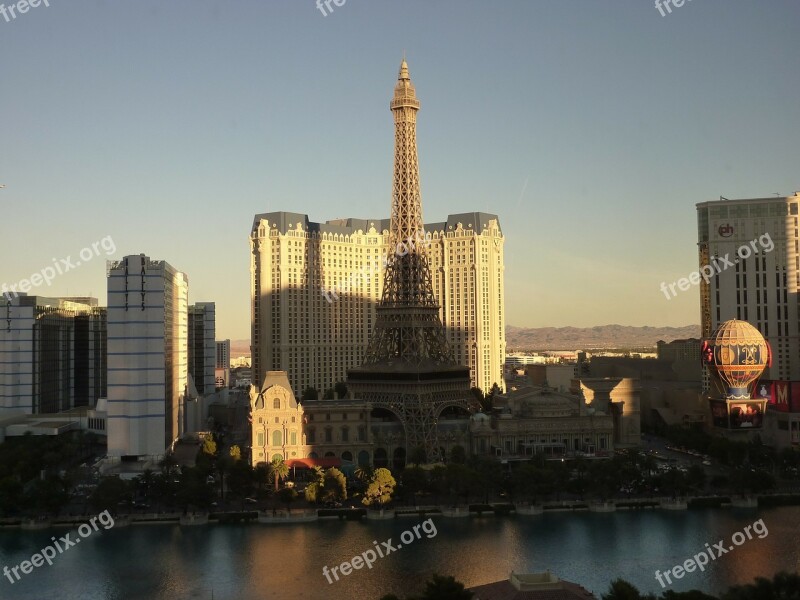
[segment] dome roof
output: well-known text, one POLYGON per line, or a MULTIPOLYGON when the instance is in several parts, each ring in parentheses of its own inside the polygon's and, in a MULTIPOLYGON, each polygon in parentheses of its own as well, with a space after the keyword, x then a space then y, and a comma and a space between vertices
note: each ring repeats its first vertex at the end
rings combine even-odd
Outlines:
POLYGON ((759 331, 748 322, 735 319, 721 323, 712 334, 708 341, 718 344, 736 344, 765 343, 765 339, 759 331))

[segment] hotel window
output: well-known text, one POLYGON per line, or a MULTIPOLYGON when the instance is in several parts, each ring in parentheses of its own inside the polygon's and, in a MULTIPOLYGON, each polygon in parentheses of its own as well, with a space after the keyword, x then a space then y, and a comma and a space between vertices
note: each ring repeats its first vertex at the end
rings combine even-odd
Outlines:
POLYGON ((332 428, 326 426, 325 431, 325 442, 332 442, 332 428))
POLYGON ((264 432, 258 432, 257 437, 257 446, 262 447, 264 446, 265 437, 264 436, 264 432))
POLYGON ((315 429, 310 427, 307 431, 307 441, 309 444, 313 444, 316 442, 315 429))

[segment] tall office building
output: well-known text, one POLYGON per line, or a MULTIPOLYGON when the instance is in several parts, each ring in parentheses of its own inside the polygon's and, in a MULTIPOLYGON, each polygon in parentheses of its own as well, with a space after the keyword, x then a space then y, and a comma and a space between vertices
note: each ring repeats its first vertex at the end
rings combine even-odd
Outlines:
POLYGON ((187 384, 188 333, 187 328, 188 278, 164 261, 153 261, 143 254, 129 256, 111 264, 108 276, 108 456, 160 456, 182 432, 184 395, 187 384))
POLYGON ((697 204, 700 273, 712 274, 706 279, 700 279, 702 337, 707 339, 720 323, 733 319, 745 320, 754 325, 769 342, 773 352, 773 363, 763 377, 771 379, 800 379, 800 326, 797 319, 800 306, 798 302, 800 263, 798 216, 800 193, 787 197, 716 201, 697 204))
POLYGON ((231 343, 230 339, 220 341, 216 341, 216 368, 230 368, 230 353, 231 343))
POLYGON ((215 302, 205 302, 190 305, 188 309, 188 372, 192 377, 197 393, 202 396, 214 393, 215 386, 216 351, 215 332, 215 302))
POLYGON ((230 383, 231 353, 231 343, 230 339, 220 341, 216 341, 216 358, 215 383, 217 388, 229 387, 230 383))
POLYGON ((51 298, 39 296, 9 295, 0 298, 0 411, 33 414, 55 413, 83 406, 94 407, 98 399, 106 395, 106 310, 97 306, 97 300, 93 298, 51 298))

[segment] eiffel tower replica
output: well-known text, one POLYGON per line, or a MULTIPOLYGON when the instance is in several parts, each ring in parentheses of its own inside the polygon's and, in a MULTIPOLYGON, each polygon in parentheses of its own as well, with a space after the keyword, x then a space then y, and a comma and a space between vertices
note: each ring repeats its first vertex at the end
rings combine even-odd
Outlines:
POLYGON ((437 437, 437 418, 446 407, 457 407, 467 410, 470 387, 470 369, 455 362, 439 313, 439 305, 433 292, 432 279, 425 251, 425 239, 421 200, 416 133, 416 118, 420 105, 410 78, 407 63, 403 59, 390 107, 395 121, 395 154, 388 264, 385 271, 382 298, 376 310, 376 325, 362 365, 348 371, 347 385, 354 397, 364 400, 373 408, 383 408, 397 415, 405 430, 407 454, 418 448, 424 448, 428 462, 444 460, 437 437))

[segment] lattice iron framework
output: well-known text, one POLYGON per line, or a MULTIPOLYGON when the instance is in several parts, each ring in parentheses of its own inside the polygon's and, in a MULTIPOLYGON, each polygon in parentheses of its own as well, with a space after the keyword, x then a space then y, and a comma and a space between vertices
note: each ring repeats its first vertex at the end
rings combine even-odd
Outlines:
POLYGON ((362 366, 348 372, 348 387, 358 397, 368 401, 372 407, 386 409, 397 415, 406 432, 407 452, 423 446, 430 461, 441 459, 436 423, 439 413, 450 405, 466 409, 470 384, 469 369, 455 363, 440 317, 426 254, 416 139, 416 118, 420 105, 404 59, 390 106, 394 116, 395 128, 394 172, 389 247, 393 252, 387 264, 381 301, 376 310, 376 324, 362 366))

